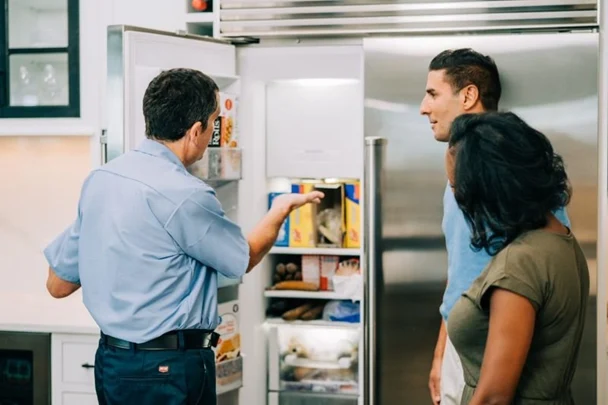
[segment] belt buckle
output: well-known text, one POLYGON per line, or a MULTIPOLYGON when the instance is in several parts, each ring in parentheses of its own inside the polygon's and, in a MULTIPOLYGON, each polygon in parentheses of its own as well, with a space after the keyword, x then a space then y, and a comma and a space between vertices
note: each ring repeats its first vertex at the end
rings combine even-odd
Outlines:
POLYGON ((205 347, 209 347, 214 348, 216 347, 219 341, 220 335, 215 332, 211 332, 205 337, 204 342, 205 347))

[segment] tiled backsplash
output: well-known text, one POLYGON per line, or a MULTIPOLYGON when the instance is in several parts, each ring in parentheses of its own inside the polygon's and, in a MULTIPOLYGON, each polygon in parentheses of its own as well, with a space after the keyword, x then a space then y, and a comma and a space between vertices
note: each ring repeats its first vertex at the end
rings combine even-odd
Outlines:
POLYGON ((81 186, 91 169, 90 137, 46 137, 0 137, 0 293, 4 291, 36 293, 44 293, 48 266, 42 253, 43 247, 74 220, 81 186))

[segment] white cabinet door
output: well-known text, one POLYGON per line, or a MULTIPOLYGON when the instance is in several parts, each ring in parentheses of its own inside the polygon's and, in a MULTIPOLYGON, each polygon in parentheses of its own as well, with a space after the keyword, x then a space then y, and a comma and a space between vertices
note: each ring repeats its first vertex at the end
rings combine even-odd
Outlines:
POLYGON ((71 334, 53 334, 51 340, 51 371, 53 405, 80 404, 85 405, 98 403, 95 395, 94 368, 95 355, 99 340, 99 335, 71 334))
POLYGON ((98 401, 96 395, 97 394, 64 392, 62 396, 62 403, 57 405, 98 405, 98 401))

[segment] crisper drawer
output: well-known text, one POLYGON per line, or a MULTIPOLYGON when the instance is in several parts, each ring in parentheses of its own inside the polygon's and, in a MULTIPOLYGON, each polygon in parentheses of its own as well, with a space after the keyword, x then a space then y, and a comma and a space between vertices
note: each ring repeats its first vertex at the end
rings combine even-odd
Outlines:
POLYGON ((357 397, 351 396, 332 395, 295 393, 270 393, 268 396, 268 405, 357 405, 358 401, 357 397))
POLYGON ((355 324, 347 326, 332 326, 321 324, 307 325, 303 322, 294 325, 287 323, 272 326, 269 330, 269 391, 292 392, 359 396, 359 347, 361 335, 359 324, 355 324))

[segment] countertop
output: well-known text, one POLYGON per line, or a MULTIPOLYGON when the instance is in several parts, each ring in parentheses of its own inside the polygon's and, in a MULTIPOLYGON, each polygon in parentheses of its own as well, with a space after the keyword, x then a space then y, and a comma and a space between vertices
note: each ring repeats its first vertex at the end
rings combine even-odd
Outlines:
POLYGON ((59 333, 94 334, 99 334, 99 329, 82 302, 81 292, 77 291, 72 296, 61 299, 54 299, 49 294, 0 293, 0 331, 13 331, 59 333))

